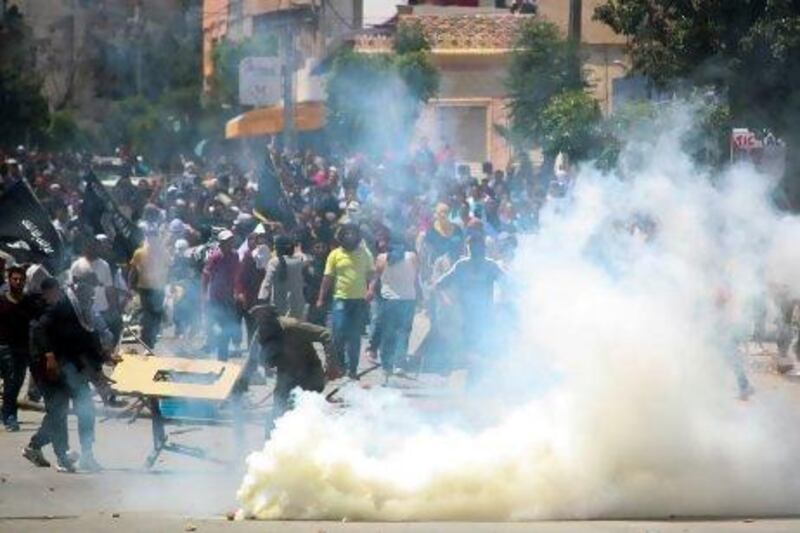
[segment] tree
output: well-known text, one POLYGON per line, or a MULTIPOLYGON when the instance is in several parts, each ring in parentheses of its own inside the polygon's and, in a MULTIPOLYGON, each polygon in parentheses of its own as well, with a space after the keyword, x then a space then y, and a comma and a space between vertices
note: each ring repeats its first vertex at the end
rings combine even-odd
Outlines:
POLYGON ((50 120, 47 129, 47 146, 52 149, 58 150, 65 149, 90 149, 92 144, 92 139, 90 134, 84 129, 79 126, 72 113, 69 111, 61 110, 63 111, 55 111, 50 114, 50 120))
POLYGON ((48 123, 48 105, 42 94, 42 83, 34 69, 34 46, 32 33, 16 7, 10 7, 0 25, 0 125, 0 147, 9 147, 31 142, 37 143, 43 140, 48 123))
POLYGON ((562 37, 557 26, 549 22, 533 18, 525 18, 519 28, 506 82, 508 92, 512 134, 517 138, 522 139, 529 144, 541 142, 544 134, 541 128, 541 116, 553 97, 565 92, 585 89, 587 85, 582 71, 581 60, 577 46, 562 37))
POLYGON ((563 152, 573 161, 583 160, 593 154, 599 146, 599 135, 598 126, 602 116, 599 106, 594 98, 581 89, 577 89, 560 93, 552 97, 540 115, 540 121, 537 128, 541 133, 541 144, 544 154, 554 158, 559 152, 563 152))
POLYGON ((595 17, 609 25, 614 31, 629 37, 633 69, 650 77, 659 86, 669 86, 682 79, 695 87, 712 86, 727 98, 732 123, 753 128, 768 128, 785 139, 790 147, 784 186, 795 207, 800 206, 800 132, 796 126, 800 117, 800 0, 751 0, 745 1, 695 0, 691 2, 676 2, 668 0, 608 0, 595 10, 595 17))
POLYGON ((366 54, 344 49, 335 56, 326 82, 327 100, 327 128, 330 139, 347 139, 354 148, 373 153, 395 150, 407 146, 422 105, 437 94, 440 79, 438 71, 429 58, 430 45, 419 24, 400 24, 396 33, 391 54, 366 54))
POLYGON ((180 155, 189 155, 200 140, 222 136, 224 120, 230 116, 232 110, 223 110, 219 102, 202 102, 202 66, 201 3, 196 0, 183 0, 181 9, 174 12, 170 20, 159 20, 157 24, 147 24, 141 34, 129 34, 120 40, 103 41, 98 46, 99 53, 95 70, 101 81, 97 84, 112 101, 102 127, 102 137, 108 150, 118 146, 129 146, 136 154, 144 156, 153 166, 164 168, 176 163, 180 155), (141 72, 137 73, 137 53, 142 53, 141 72), (136 82, 138 76, 141 80, 140 92, 136 82))

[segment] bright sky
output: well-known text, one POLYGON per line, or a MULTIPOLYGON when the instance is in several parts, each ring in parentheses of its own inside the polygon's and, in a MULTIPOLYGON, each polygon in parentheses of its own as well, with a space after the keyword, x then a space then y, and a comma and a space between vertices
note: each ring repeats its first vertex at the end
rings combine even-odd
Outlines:
POLYGON ((365 26, 368 26, 381 23, 390 18, 396 13, 396 5, 401 4, 405 4, 406 0, 364 0, 364 22, 365 26))

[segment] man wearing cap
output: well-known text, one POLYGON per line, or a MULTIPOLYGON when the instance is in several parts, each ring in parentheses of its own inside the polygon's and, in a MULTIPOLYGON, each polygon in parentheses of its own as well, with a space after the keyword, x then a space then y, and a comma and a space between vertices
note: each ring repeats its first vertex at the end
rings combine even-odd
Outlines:
POLYGON ((142 342, 152 349, 156 343, 161 324, 165 294, 164 292, 167 280, 170 260, 166 249, 161 241, 157 229, 150 225, 144 225, 145 240, 141 247, 134 252, 130 262, 128 286, 136 289, 139 295, 142 314, 141 321, 142 330, 141 335, 142 342))
POLYGON ((204 268, 202 279, 203 291, 208 303, 207 309, 209 321, 211 344, 216 348, 218 360, 224 361, 228 359, 230 342, 237 337, 236 328, 239 324, 235 303, 234 292, 236 277, 239 267, 239 257, 237 252, 234 248, 234 234, 228 230, 223 230, 218 234, 219 248, 211 253, 204 268))

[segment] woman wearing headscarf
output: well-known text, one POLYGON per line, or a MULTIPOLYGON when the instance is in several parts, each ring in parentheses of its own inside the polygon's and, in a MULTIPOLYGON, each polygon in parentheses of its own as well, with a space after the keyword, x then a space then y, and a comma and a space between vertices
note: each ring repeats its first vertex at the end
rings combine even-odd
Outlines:
MULTIPOLYGON (((436 205, 434 212, 434 221, 432 225, 425 234, 422 247, 424 260, 424 264, 427 273, 437 259, 446 253, 455 246, 459 246, 463 241, 463 234, 461 229, 449 219, 450 209, 448 205, 444 203, 440 203, 436 205)), ((426 280, 430 276, 425 276, 426 280)))

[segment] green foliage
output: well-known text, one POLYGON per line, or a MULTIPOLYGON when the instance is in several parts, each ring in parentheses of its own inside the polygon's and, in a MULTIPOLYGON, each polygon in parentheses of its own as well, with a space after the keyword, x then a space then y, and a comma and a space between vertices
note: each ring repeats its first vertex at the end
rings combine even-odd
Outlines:
POLYGON ((393 49, 396 54, 400 55, 417 52, 425 52, 430 51, 431 47, 424 33, 424 30, 419 22, 413 23, 403 23, 398 26, 393 43, 393 49))
POLYGON ((334 140, 346 139, 350 145, 372 152, 379 152, 404 146, 408 140, 423 103, 436 95, 439 87, 440 77, 427 52, 430 48, 419 27, 400 25, 394 54, 364 54, 344 49, 334 58, 327 80, 327 128, 330 138, 334 140))
POLYGON ((595 100, 582 89, 578 89, 561 93, 552 97, 541 113, 538 129, 541 133, 541 145, 545 155, 554 156, 561 152, 567 154, 571 160, 581 160, 589 156, 592 151, 596 149, 599 141, 598 126, 602 116, 599 106, 595 100))
POLYGON ((47 130, 47 144, 49 148, 57 150, 68 149, 91 149, 93 139, 88 131, 80 127, 71 111, 65 110, 54 111, 50 116, 50 121, 47 130))
POLYGON ((699 108, 696 113, 694 126, 688 133, 684 141, 684 146, 687 152, 691 154, 696 161, 714 167, 719 166, 729 160, 730 148, 730 134, 733 124, 729 104, 718 102, 709 102, 699 108))
POLYGON ((176 13, 174 19, 151 27, 139 37, 128 35, 120 39, 98 43, 98 58, 95 68, 102 81, 99 85, 104 88, 105 96, 114 100, 101 127, 101 138, 108 152, 118 146, 129 146, 134 153, 144 156, 151 165, 164 168, 175 162, 180 154, 189 154, 201 139, 221 139, 225 121, 237 111, 224 106, 221 100, 202 101, 202 66, 201 9, 198 0, 182 0, 183 10, 176 13), (141 53, 141 93, 137 86, 137 56, 141 53))
POLYGON ((431 61, 426 53, 421 51, 415 51, 395 56, 394 66, 397 73, 403 81, 410 95, 419 102, 426 102, 437 94, 440 82, 440 76, 438 71, 431 61))
POLYGON ((595 17, 609 25, 616 32, 628 36, 634 69, 648 76, 661 86, 669 86, 677 80, 687 80, 695 86, 713 85, 728 101, 730 118, 733 124, 756 129, 765 127, 784 137, 794 149, 789 149, 786 181, 796 205, 800 205, 800 133, 796 125, 800 119, 800 3, 796 0, 749 0, 745 1, 697 0, 690 2, 676 2, 669 0, 607 0, 595 11, 595 17))
POLYGON ((541 129, 542 114, 548 107, 552 98, 564 92, 583 90, 587 85, 583 75, 580 54, 575 44, 564 39, 554 24, 531 17, 525 18, 517 33, 514 53, 512 57, 506 82, 510 101, 509 108, 514 138, 523 139, 528 143, 542 142, 546 132, 541 129))
POLYGON ((617 165, 620 154, 625 142, 631 139, 637 138, 653 131, 653 126, 659 113, 656 105, 648 101, 640 102, 631 102, 615 110, 613 114, 605 118, 599 125, 598 134, 600 140, 598 150, 595 157, 595 162, 598 167, 604 170, 613 170, 617 165))
POLYGON ((28 142, 39 143, 45 138, 49 117, 47 102, 42 95, 42 81, 36 74, 34 68, 35 52, 33 35, 20 13, 12 6, 0 26, 0 147, 9 147, 28 142))

